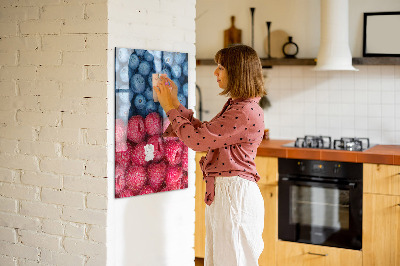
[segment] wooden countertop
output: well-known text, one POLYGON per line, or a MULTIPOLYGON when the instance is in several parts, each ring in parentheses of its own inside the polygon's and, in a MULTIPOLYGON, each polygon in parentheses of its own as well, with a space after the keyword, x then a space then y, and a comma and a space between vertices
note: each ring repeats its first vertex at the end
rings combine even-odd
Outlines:
POLYGON ((369 149, 362 152, 352 151, 330 150, 306 148, 302 148, 282 147, 282 145, 295 141, 293 140, 263 140, 257 151, 257 156, 263 156, 283 158, 318 160, 365 163, 385 164, 394 165, 400 165, 400 145, 376 145, 369 149))

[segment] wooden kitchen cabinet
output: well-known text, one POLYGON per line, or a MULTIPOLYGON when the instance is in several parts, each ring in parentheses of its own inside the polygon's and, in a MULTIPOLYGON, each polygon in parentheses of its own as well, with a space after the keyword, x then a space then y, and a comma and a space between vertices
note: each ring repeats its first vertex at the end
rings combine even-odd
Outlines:
POLYGON ((400 195, 400 166, 395 165, 373 164, 369 164, 365 163, 363 166, 363 193, 373 193, 389 195, 400 195))
POLYGON ((362 266, 362 253, 361 251, 346 249, 322 246, 291 242, 283 241, 277 241, 277 266, 348 266, 362 266))
POLYGON ((277 185, 278 183, 278 158, 260 156, 256 156, 255 161, 257 171, 261 177, 259 181, 258 182, 259 185, 277 185))
POLYGON ((264 207, 265 211, 264 218, 264 228, 263 233, 264 249, 259 259, 259 266, 267 266, 276 265, 276 254, 277 232, 277 225, 278 221, 277 219, 278 191, 278 187, 274 186, 262 185, 260 183, 259 187, 263 197, 264 201, 264 207))
POLYGON ((395 165, 369 164, 365 163, 363 166, 363 251, 363 266, 376 266, 381 265, 400 266, 400 166, 395 165))

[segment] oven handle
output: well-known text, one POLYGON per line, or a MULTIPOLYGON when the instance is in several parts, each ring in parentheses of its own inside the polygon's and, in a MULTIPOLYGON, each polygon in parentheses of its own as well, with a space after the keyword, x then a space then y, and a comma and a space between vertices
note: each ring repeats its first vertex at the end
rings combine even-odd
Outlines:
POLYGON ((279 181, 288 182, 295 185, 303 185, 314 186, 316 185, 320 187, 335 187, 349 189, 353 189, 357 186, 355 182, 342 182, 328 181, 324 181, 306 180, 297 178, 281 177, 279 181))

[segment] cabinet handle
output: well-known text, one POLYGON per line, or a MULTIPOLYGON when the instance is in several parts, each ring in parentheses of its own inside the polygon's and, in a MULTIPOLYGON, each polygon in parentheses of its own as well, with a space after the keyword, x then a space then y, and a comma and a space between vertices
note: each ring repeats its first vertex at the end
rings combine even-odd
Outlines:
POLYGON ((397 204, 397 206, 400 206, 400 204, 397 204))
POLYGON ((308 252, 308 254, 313 255, 324 256, 328 256, 328 254, 322 254, 318 253, 308 252))

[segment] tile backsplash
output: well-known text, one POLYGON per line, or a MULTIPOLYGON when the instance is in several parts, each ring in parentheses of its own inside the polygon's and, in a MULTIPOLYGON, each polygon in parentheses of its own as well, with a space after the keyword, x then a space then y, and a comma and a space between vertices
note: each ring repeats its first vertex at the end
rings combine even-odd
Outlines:
MULTIPOLYGON (((264 111, 266 128, 270 128, 270 137, 274 139, 292 139, 305 135, 325 135, 333 138, 348 137, 369 137, 372 144, 400 144, 400 66, 384 66, 356 65, 358 72, 348 71, 325 71, 321 72, 313 71, 313 66, 274 66, 273 68, 264 70, 266 86, 271 107, 264 111)), ((213 74, 215 66, 198 66, 196 70, 196 83, 201 89, 202 94, 203 120, 207 121, 220 111, 227 98, 218 94, 220 90, 213 74)))

